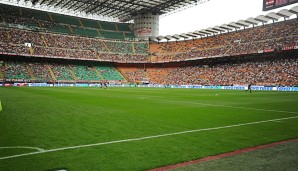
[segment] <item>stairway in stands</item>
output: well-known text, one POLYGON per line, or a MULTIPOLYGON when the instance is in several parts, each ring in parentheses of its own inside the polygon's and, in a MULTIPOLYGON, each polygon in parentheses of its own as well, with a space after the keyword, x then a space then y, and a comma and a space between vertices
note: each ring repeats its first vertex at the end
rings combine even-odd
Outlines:
POLYGON ((56 78, 54 73, 49 65, 47 65, 47 67, 53 80, 57 80, 57 78, 56 78))
POLYGON ((2 72, 2 68, 0 66, 0 79, 3 79, 4 78, 4 74, 2 72))

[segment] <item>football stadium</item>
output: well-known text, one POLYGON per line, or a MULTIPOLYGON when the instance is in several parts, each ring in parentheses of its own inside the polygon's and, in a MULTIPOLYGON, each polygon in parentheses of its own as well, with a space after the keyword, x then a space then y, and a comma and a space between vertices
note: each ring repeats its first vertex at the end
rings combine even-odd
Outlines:
MULTIPOLYGON (((158 171, 171 170, 298 170, 298 4, 298 0, 263 0, 257 15, 235 21, 223 22, 190 32, 164 35, 159 34, 160 19, 215 0, 35 0, 0 0, 0 171, 27 170, 60 171, 105 170, 111 171, 124 170, 132 171, 147 170, 158 171)), ((184 26, 177 21, 177 27, 184 26)))

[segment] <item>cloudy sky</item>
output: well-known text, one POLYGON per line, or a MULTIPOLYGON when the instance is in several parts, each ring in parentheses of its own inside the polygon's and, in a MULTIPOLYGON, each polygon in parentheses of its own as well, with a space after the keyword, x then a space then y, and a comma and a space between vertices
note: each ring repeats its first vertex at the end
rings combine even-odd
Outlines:
POLYGON ((207 2, 199 5, 185 10, 165 17, 160 17, 160 30, 159 35, 169 35, 185 33, 216 26, 217 25, 227 24, 231 22, 235 22, 240 20, 244 20, 250 17, 256 17, 262 14, 264 15, 270 12, 276 12, 282 9, 289 9, 293 7, 298 5, 298 3, 273 10, 265 12, 262 11, 263 4, 263 0, 210 0, 207 2))

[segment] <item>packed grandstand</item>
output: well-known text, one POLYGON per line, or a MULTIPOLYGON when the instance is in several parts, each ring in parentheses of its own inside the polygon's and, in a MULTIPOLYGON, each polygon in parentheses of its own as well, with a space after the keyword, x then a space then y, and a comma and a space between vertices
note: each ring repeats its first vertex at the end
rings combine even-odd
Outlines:
POLYGON ((216 34, 212 34, 194 39, 170 42, 159 42, 139 40, 134 35, 132 25, 128 23, 116 23, 78 18, 5 5, 1 5, 0 14, 0 82, 7 83, 24 82, 73 83, 79 82, 90 83, 110 82, 123 83, 144 83, 170 85, 242 85, 250 83, 264 85, 282 85, 293 86, 298 85, 298 55, 297 51, 298 43, 298 22, 297 18, 274 22, 264 23, 251 27, 216 34))

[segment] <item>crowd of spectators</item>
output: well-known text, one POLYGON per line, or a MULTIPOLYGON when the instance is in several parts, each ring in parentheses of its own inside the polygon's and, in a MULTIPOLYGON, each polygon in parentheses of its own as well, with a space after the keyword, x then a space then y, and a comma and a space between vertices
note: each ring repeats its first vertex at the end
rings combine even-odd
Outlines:
MULTIPOLYGON (((149 52, 155 57, 148 56, 148 51, 149 47, 148 43, 144 42, 116 41, 97 38, 92 38, 63 34, 57 34, 46 32, 33 31, 14 28, 8 28, 0 27, 0 52, 3 53, 24 55, 42 56, 77 59, 98 60, 122 62, 139 62, 172 61, 192 59, 207 58, 221 56, 228 56, 266 52, 270 52, 287 48, 294 49, 298 44, 297 42, 298 38, 297 19, 284 21, 252 28, 248 28, 218 35, 210 35, 201 39, 192 40, 177 42, 154 44, 150 45, 157 46, 156 51, 149 52), (26 43, 32 43, 32 49, 23 45, 26 43)), ((22 17, 18 10, 8 9, 4 8, 0 10, 0 22, 22 24, 34 21, 40 25, 52 25, 50 20, 41 21, 32 16, 22 17)))
POLYGON ((23 45, 19 45, 8 43, 4 43, 0 42, 0 54, 6 54, 21 55, 26 55, 30 53, 28 49, 28 48, 23 45))
POLYGON ((65 64, 57 63, 52 63, 50 64, 49 65, 49 66, 53 72, 54 75, 56 79, 60 81, 62 80, 66 81, 64 80, 70 81, 68 80, 72 80, 74 79, 71 75, 65 64))
POLYGON ((148 75, 154 75, 150 77, 150 83, 157 84, 190 85, 244 85, 250 83, 264 85, 290 85, 288 86, 298 85, 298 57, 287 58, 273 57, 255 57, 248 60, 243 59, 239 59, 236 61, 230 61, 228 60, 221 63, 220 60, 227 60, 224 58, 217 58, 217 63, 211 64, 215 61, 209 61, 210 64, 206 65, 198 64, 197 61, 191 63, 191 65, 184 66, 181 62, 180 66, 174 67, 170 67, 164 66, 157 68, 147 69, 148 75), (162 76, 162 79, 159 77, 162 76))
POLYGON ((124 62, 128 63, 133 62, 131 63, 138 62, 143 62, 148 61, 148 55, 136 54, 135 55, 129 54, 121 54, 105 53, 98 53, 98 55, 99 59, 103 61, 106 61, 121 62, 119 63, 124 62))
POLYGON ((71 64, 73 65, 69 65, 71 70, 77 78, 79 80, 86 80, 86 81, 90 80, 94 81, 95 80, 101 80, 101 79, 97 74, 93 68, 88 66, 77 65, 71 64))
POLYGON ((107 61, 134 61, 134 60, 143 62, 148 60, 147 55, 141 53, 142 51, 139 47, 147 48, 146 43, 142 42, 109 41, 101 39, 83 37, 75 36, 46 33, 34 32, 26 30, 15 29, 7 28, 0 28, 0 48, 2 53, 15 53, 31 55, 36 56, 41 56, 65 58, 85 59, 92 60, 97 60, 99 57, 107 61), (30 43, 32 47, 33 51, 31 52, 29 51, 29 47, 25 47, 25 43, 30 43), (133 49, 133 45, 139 49, 134 52, 133 49), (108 57, 113 56, 113 59, 108 57))
POLYGON ((133 43, 136 55, 137 54, 148 54, 149 50, 149 43, 133 43))
MULTIPOLYGON (((121 57, 121 60, 128 61, 128 59, 133 59, 139 54, 148 54, 148 42, 117 41, 94 38, 82 37, 77 35, 59 34, 50 33, 50 28, 59 29, 62 25, 54 22, 49 16, 43 15, 39 16, 34 11, 20 10, 6 5, 0 8, 0 25, 1 23, 0 32, 0 46, 1 52, 9 54, 21 52, 21 54, 40 56, 48 56, 55 55, 52 57, 84 59, 93 60, 99 59, 97 53, 113 53, 117 54, 117 57, 121 57), (33 51, 28 51, 29 48, 24 46, 25 43, 31 43, 33 47, 33 51), (129 56, 133 54, 133 58, 129 56), (8 44, 3 43, 10 43, 8 44)), ((65 30, 69 29, 69 33, 71 33, 72 29, 66 28, 65 30)))
POLYGON ((133 67, 123 67, 125 68, 120 68, 121 71, 125 76, 128 80, 129 81, 133 83, 141 83, 144 78, 147 78, 146 72, 143 68, 133 67))
POLYGON ((157 61, 182 60, 188 59, 205 57, 224 56, 228 56, 244 54, 257 53, 265 50, 272 51, 282 49, 285 47, 291 47, 292 49, 297 46, 298 34, 297 23, 298 25, 298 20, 294 19, 285 21, 247 29, 211 36, 200 39, 185 41, 174 43, 165 43, 153 44, 151 45, 157 47, 150 53, 155 55, 157 61))
POLYGON ((120 73, 111 66, 106 66, 100 67, 102 66, 96 66, 95 68, 100 74, 104 80, 115 80, 119 81, 123 80, 123 78, 120 73))
POLYGON ((36 81, 37 80, 52 80, 51 74, 50 73, 45 63, 40 63, 37 62, 33 63, 29 63, 29 68, 33 69, 32 70, 32 74, 34 75, 36 81))
POLYGON ((1 79, 8 80, 15 80, 27 82, 53 82, 51 81, 66 82, 85 81, 87 82, 91 81, 111 80, 118 81, 123 79, 117 70, 113 66, 99 65, 94 63, 87 63, 82 61, 78 63, 79 62, 67 62, 64 60, 60 60, 53 62, 53 59, 43 59, 31 58, 27 60, 13 60, 15 61, 7 60, 3 61, 0 57, 1 61, 0 69, 1 73, 1 79))
MULTIPOLYGON (((276 54, 276 56, 254 56, 240 57, 210 58, 199 61, 194 61, 174 63, 151 64, 148 66, 141 64, 125 64, 128 66, 118 66, 118 68, 127 80, 127 81, 140 83, 144 80, 150 80, 151 84, 193 85, 245 85, 251 83, 255 85, 282 85, 291 86, 298 85, 298 59, 297 55, 289 56, 276 54)), ((38 80, 77 80, 102 80, 98 74, 97 71, 103 75, 105 79, 113 79, 120 80, 119 73, 112 67, 107 68, 98 66, 94 64, 83 64, 66 63, 62 61, 54 62, 18 62, 4 61, 0 68, 4 76, 4 79, 31 80, 33 79, 38 80), (74 78, 71 73, 72 71, 75 76, 74 78)))
POLYGON ((5 62, 1 67, 2 72, 4 73, 4 79, 24 80, 26 80, 30 79, 30 76, 28 68, 21 62, 5 62))
MULTIPOLYGON (((149 62, 148 48, 148 43, 144 42, 115 41, 69 35, 54 34, 45 32, 37 32, 12 28, 6 28, 0 27, 0 47, 2 53, 16 53, 40 56, 49 56, 53 55, 56 57, 65 58, 86 59, 93 60, 102 59, 108 61, 133 62, 149 62), (24 43, 32 43, 34 51, 30 52, 24 43)), ((151 45, 158 47, 156 52, 151 52, 155 57, 154 59, 158 61, 184 60, 198 58, 203 58, 221 56, 228 56, 255 53, 266 51, 268 52, 285 48, 293 48, 298 45, 297 41, 298 30, 297 28, 298 20, 293 19, 286 21, 245 29, 217 35, 212 35, 199 39, 173 43, 163 43, 151 45)), ((28 21, 21 21, 23 17, 10 21, 10 17, 4 17, 5 14, 1 14, 3 22, 22 23, 28 21)), ((36 20, 35 18, 25 18, 27 19, 36 20)), ((12 11, 14 14, 16 11, 12 11)))

